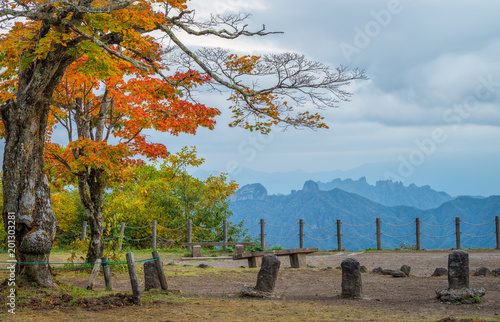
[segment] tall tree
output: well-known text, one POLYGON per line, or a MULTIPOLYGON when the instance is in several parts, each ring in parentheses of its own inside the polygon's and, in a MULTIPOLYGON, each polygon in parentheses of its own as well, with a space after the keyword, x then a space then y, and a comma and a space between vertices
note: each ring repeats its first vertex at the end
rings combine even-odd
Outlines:
MULTIPOLYGON (((174 62, 187 78, 194 77, 188 70, 197 70, 200 78, 209 77, 212 85, 230 89, 234 119, 231 125, 266 132, 274 125, 316 128, 326 127, 320 115, 295 108, 310 104, 319 107, 333 106, 340 100, 348 100, 350 93, 342 88, 352 80, 365 78, 363 71, 341 67, 334 70, 318 62, 311 62, 301 55, 284 53, 259 57, 249 56, 240 57, 220 49, 205 49, 194 51, 181 42, 177 35, 183 33, 198 36, 211 36, 227 39, 270 34, 263 29, 249 32, 244 24, 246 15, 214 15, 209 21, 201 22, 197 20, 193 11, 187 10, 186 0, 4 0, 0 5, 0 24, 9 31, 1 36, 1 106, 0 111, 5 129, 5 144, 3 170, 4 180, 4 222, 7 212, 16 212, 16 245, 18 262, 48 263, 57 222, 51 206, 48 181, 44 171, 45 135, 51 104, 56 89, 69 66, 81 57, 87 57, 86 68, 96 70, 109 69, 112 60, 121 60, 133 66, 138 73, 154 74, 189 97, 190 89, 182 86, 183 79, 173 79, 166 64, 172 62, 167 56, 175 58, 174 62), (180 54, 165 48, 163 60, 159 61, 152 57, 150 48, 160 46, 153 36, 165 38, 180 54), (262 88, 259 84, 272 84, 262 88), (261 76, 265 81, 257 83, 261 76)), ((42 285, 55 286, 47 264, 31 265, 19 265, 21 275, 42 285)))
MULTIPOLYGON (((155 78, 145 73, 136 74, 133 66, 127 62, 110 60, 109 69, 97 71, 87 69, 88 57, 82 57, 70 66, 57 89, 52 102, 52 113, 57 121, 66 131, 69 144, 65 146, 49 142, 46 154, 49 164, 57 164, 55 174, 76 177, 77 185, 91 233, 87 261, 92 262, 102 257, 104 245, 103 230, 105 191, 113 181, 124 179, 125 167, 143 163, 141 159, 137 159, 138 154, 152 160, 168 157, 165 145, 149 142, 143 131, 150 129, 175 135, 182 132, 195 134, 199 126, 213 128, 216 116, 220 114, 219 110, 192 103, 181 98, 179 90, 162 79, 155 78)), ((178 73, 168 79, 173 82, 183 79, 179 84, 186 88, 191 88, 210 79, 191 71, 185 73, 178 73)))

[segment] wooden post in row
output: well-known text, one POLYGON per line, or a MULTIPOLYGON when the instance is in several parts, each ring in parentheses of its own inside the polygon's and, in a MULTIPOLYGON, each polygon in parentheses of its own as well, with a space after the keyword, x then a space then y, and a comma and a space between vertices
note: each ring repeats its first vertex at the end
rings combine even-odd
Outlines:
POLYGON ((122 222, 120 228, 120 234, 118 247, 118 251, 121 251, 122 249, 124 234, 125 228, 125 224, 126 223, 122 222))
POLYGON ((304 248, 304 221, 305 220, 301 219, 299 221, 299 248, 304 248))
POLYGON ((156 250, 157 231, 157 221, 155 220, 153 220, 152 225, 152 249, 153 251, 156 250))
MULTIPOLYGON (((192 242, 192 222, 193 221, 189 220, 187 222, 187 242, 190 243, 192 242)), ((187 250, 190 251, 192 250, 191 246, 187 246, 187 250)))
POLYGON ((421 250, 421 240, 420 223, 420 218, 417 217, 415 221, 416 227, 416 248, 417 250, 421 250))
POLYGON ((342 241, 341 224, 341 220, 339 219, 337 219, 337 240, 338 248, 337 248, 339 252, 342 251, 342 241))
POLYGON ((458 217, 455 218, 456 236, 456 249, 461 249, 461 244, 460 233, 461 235, 460 228, 460 218, 458 217))
POLYGON ((87 290, 91 290, 93 289, 95 285, 95 281, 100 270, 101 264, 101 259, 97 259, 95 263, 90 276, 89 281, 87 288, 87 290))
POLYGON ((81 240, 84 241, 85 241, 86 237, 87 221, 83 221, 82 228, 81 240))
MULTIPOLYGON (((226 243, 227 243, 228 239, 227 221, 225 218, 223 221, 223 242, 226 243)), ((227 247, 225 245, 223 248, 225 252, 227 248, 227 247)))
POLYGON ((161 287, 163 290, 168 292, 168 286, 165 274, 163 268, 163 264, 160 258, 159 253, 158 251, 153 251, 152 254, 153 258, 157 258, 155 261, 155 263, 161 287))
POLYGON ((103 256, 101 264, 105 281, 105 289, 109 291, 110 291, 113 289, 112 284, 110 268, 108 258, 103 256))
POLYGON ((265 251, 265 223, 264 219, 261 219, 260 221, 261 235, 260 233, 261 239, 261 245, 262 251, 265 251))
POLYGON ((382 249, 381 244, 381 222, 380 218, 376 218, 376 234, 377 246, 377 250, 381 250, 382 249))
POLYGON ((500 216, 496 216, 495 218, 496 234, 496 247, 499 251, 500 249, 500 216))
POLYGON ((134 256, 132 252, 126 254, 126 257, 129 274, 132 289, 133 295, 133 300, 134 304, 136 304, 140 305, 141 303, 141 296, 139 288, 139 283, 135 266, 134 256))

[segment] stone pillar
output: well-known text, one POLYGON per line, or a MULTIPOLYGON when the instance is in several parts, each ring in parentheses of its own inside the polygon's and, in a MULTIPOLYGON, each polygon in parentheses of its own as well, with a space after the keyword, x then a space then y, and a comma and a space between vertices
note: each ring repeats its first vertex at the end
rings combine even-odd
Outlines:
POLYGON ((257 283, 255 289, 257 291, 272 293, 274 290, 275 284, 277 279, 280 266, 280 262, 277 256, 272 254, 269 254, 262 257, 262 265, 257 278, 257 283))
POLYGON ((460 250, 454 250, 449 254, 448 265, 448 276, 449 288, 435 291, 438 299, 444 302, 456 302, 464 304, 478 303, 482 301, 482 297, 487 293, 483 287, 477 288, 469 288, 469 257, 467 252, 460 250))
POLYGON ((145 262, 144 265, 145 288, 146 291, 152 289, 161 289, 161 284, 159 278, 157 269, 156 264, 155 262, 145 262))
POLYGON ((360 268, 360 264, 358 260, 351 257, 346 259, 341 263, 342 273, 342 289, 341 296, 349 298, 357 298, 361 297, 362 293, 362 286, 360 268))
POLYGON ((448 275, 449 289, 456 289, 469 288, 469 256, 467 252, 460 250, 454 250, 449 254, 448 265, 448 275))

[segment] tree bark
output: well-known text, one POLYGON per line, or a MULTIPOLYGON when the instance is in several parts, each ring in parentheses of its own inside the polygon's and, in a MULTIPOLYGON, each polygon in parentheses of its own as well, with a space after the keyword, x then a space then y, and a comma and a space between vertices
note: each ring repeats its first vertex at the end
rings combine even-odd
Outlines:
MULTIPOLYGON (((52 209, 48 181, 44 171, 45 133, 49 108, 48 104, 30 104, 26 101, 22 102, 9 101, 2 109, 2 116, 6 132, 3 168, 4 200, 3 216, 5 225, 7 227, 6 216, 8 212, 16 212, 15 236, 16 258, 18 262, 28 262, 45 263, 49 262, 49 257, 56 231, 57 220, 52 209)), ((30 281, 36 282, 42 286, 51 287, 56 285, 53 279, 48 264, 22 264, 18 266, 20 274, 30 281)))
POLYGON ((94 262, 98 259, 103 257, 104 244, 103 233, 104 204, 105 188, 106 184, 103 175, 103 170, 91 168, 88 170, 83 170, 78 173, 78 184, 80 196, 82 201, 90 228, 91 234, 87 256, 87 262, 94 262))
MULTIPOLYGON (((56 287, 49 266, 49 257, 57 227, 57 221, 51 205, 50 192, 48 181, 44 171, 45 141, 46 126, 50 108, 49 104, 55 89, 67 68, 74 60, 74 55, 68 55, 68 47, 59 46, 47 54, 46 58, 34 61, 28 66, 20 67, 18 75, 18 89, 15 100, 10 100, 1 106, 0 112, 5 128, 5 144, 3 166, 3 216, 5 229, 7 229, 7 213, 13 211, 16 215, 15 234, 16 258, 18 262, 28 262, 37 264, 18 264, 18 273, 21 278, 45 287, 56 287)), ((43 37, 51 28, 43 22, 39 31, 39 36, 43 37)))

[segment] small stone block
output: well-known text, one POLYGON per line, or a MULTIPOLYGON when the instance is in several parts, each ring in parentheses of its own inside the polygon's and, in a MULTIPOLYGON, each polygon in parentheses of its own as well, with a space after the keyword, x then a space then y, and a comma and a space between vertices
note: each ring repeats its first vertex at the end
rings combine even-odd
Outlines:
POLYGON ((193 251, 193 257, 201 257, 201 247, 200 245, 196 245, 192 247, 193 251))

